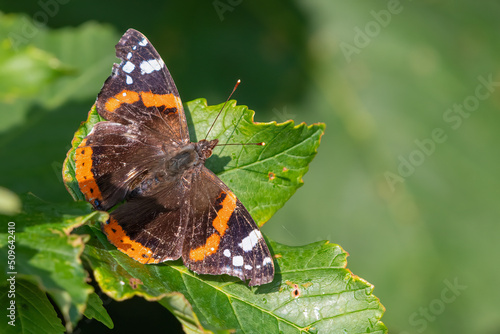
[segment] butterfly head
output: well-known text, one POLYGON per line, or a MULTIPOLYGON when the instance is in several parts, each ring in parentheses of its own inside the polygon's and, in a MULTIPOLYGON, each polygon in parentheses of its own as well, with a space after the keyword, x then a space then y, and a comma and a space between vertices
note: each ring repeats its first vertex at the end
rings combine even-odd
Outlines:
POLYGON ((199 156, 202 161, 204 161, 210 157, 212 155, 213 149, 218 143, 218 139, 211 140, 209 141, 204 139, 199 141, 196 145, 196 149, 199 156))

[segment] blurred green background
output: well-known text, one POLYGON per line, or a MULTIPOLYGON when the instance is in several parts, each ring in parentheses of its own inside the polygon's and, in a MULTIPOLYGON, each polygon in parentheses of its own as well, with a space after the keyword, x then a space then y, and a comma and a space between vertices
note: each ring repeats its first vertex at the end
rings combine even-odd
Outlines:
MULTIPOLYGON (((302 0, 281 2, 227 0, 201 1, 49 1, 0 2, 0 73, 0 185, 17 193, 30 191, 48 201, 71 201, 60 178, 61 165, 73 134, 91 106, 114 61, 114 45, 129 26, 142 31, 152 41, 170 69, 184 102, 204 96, 210 105, 224 101, 238 77, 243 82, 234 98, 256 111, 256 121, 326 122, 327 128, 317 156, 305 178, 305 184, 262 230, 273 239, 294 246, 327 239, 342 246, 350 253, 348 268, 376 286, 374 292, 387 310, 382 320, 392 333, 463 333, 500 334, 500 290, 494 287, 500 280, 499 178, 500 60, 500 3, 496 1, 362 1, 302 0)), ((160 307, 148 309, 145 301, 106 304, 116 325, 142 321, 143 330, 156 321, 160 325, 168 320, 160 307)), ((80 330, 105 332, 105 328, 95 321, 81 325, 80 330)))

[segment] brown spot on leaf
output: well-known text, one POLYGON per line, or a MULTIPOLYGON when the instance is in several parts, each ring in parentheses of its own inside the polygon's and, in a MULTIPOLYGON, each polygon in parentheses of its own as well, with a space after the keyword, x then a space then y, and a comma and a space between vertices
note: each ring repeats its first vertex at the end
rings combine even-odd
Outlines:
POLYGON ((141 284, 142 286, 143 282, 140 279, 136 278, 130 278, 129 280, 129 284, 132 288, 133 289, 137 289, 138 285, 141 284))

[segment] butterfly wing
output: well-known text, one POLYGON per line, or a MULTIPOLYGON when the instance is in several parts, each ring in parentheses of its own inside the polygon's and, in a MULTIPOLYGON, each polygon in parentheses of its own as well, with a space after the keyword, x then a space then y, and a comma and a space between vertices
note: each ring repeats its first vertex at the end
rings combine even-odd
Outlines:
POLYGON ((115 245, 118 249, 141 263, 158 263, 170 260, 177 260, 181 255, 185 233, 186 223, 182 218, 184 215, 182 211, 188 209, 185 205, 185 194, 186 186, 180 178, 171 182, 165 181, 160 183, 154 190, 150 190, 129 200, 111 213, 110 218, 102 228, 111 243, 115 245))
POLYGON ((202 274, 211 274, 215 275, 226 274, 238 277, 243 280, 250 279, 249 285, 259 285, 271 282, 274 275, 274 266, 270 252, 260 231, 247 210, 234 194, 218 177, 202 165, 192 176, 192 188, 189 194, 189 211, 186 217, 188 221, 182 256, 185 264, 193 271, 202 274))
POLYGON ((139 187, 158 179, 164 168, 164 162, 174 154, 172 150, 189 143, 189 135, 183 107, 178 92, 167 68, 156 50, 143 34, 130 28, 116 46, 116 54, 122 63, 114 65, 112 74, 106 81, 96 101, 97 112, 109 122, 99 122, 78 147, 75 153, 76 167, 76 178, 85 197, 96 208, 106 210, 114 206, 133 191, 143 191, 139 187))
POLYGON ((166 144, 170 144, 168 141, 189 143, 189 133, 181 100, 174 82, 161 57, 146 37, 135 29, 129 29, 122 37, 116 46, 116 55, 121 60, 121 64, 114 64, 112 74, 105 82, 96 102, 97 112, 107 120, 124 124, 137 123, 162 134, 168 139, 166 144))
POLYGON ((154 136, 149 136, 135 126, 127 126, 119 123, 109 122, 100 122, 95 125, 91 132, 80 144, 75 153, 75 174, 80 189, 90 203, 96 208, 106 210, 112 207, 125 198, 132 190, 137 188, 144 180, 152 178, 162 170, 162 163, 166 157, 164 152, 158 143, 160 139, 154 136))

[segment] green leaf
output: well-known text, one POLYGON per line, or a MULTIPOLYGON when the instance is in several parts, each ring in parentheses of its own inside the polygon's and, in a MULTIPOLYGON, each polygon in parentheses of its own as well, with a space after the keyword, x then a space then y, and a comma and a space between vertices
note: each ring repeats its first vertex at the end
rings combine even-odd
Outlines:
POLYGON ((87 203, 72 203, 64 205, 57 205, 46 203, 31 195, 23 196, 23 211, 19 214, 8 218, 0 216, 1 221, 6 223, 1 226, 7 226, 7 221, 15 223, 15 243, 7 242, 9 235, 6 228, 0 236, 0 259, 4 269, 0 274, 0 280, 5 281, 7 272, 16 272, 22 277, 27 277, 40 283, 43 290, 48 292, 59 307, 64 317, 69 330, 80 318, 86 306, 88 296, 94 289, 86 283, 87 275, 81 263, 80 257, 89 236, 69 233, 75 228, 89 221, 94 220, 102 221, 107 218, 107 214, 100 212, 91 212, 90 207, 87 203), (7 267, 7 259, 9 246, 15 244, 15 267, 7 267))
POLYGON ((280 209, 303 183, 302 177, 308 170, 308 166, 316 154, 326 125, 321 123, 308 126, 304 123, 295 126, 292 120, 279 124, 275 122, 265 123, 257 123, 253 122, 254 112, 245 106, 237 106, 234 100, 229 101, 218 119, 214 122, 223 105, 207 106, 206 99, 199 99, 186 103, 190 113, 189 124, 192 140, 205 138, 209 128, 214 124, 208 139, 217 138, 221 144, 232 143, 253 143, 264 142, 266 146, 223 146, 215 149, 212 157, 207 160, 206 166, 214 172, 234 192, 249 211, 256 222, 260 226, 270 219, 275 212, 280 209))
POLYGON ((49 30, 47 34, 42 34, 33 41, 34 45, 43 50, 49 50, 59 61, 72 70, 59 80, 45 89, 44 94, 40 97, 49 108, 54 108, 71 99, 82 101, 86 101, 90 98, 94 98, 105 77, 110 72, 110 64, 117 59, 113 53, 117 38, 115 30, 110 26, 102 25, 95 22, 88 22, 76 28, 68 27, 55 30, 49 30))
POLYGON ((0 167, 0 184, 17 193, 33 192, 45 199, 60 201, 67 199, 66 191, 57 183, 60 181, 62 161, 72 134, 81 120, 82 111, 89 108, 111 69, 111 65, 115 59, 114 46, 120 37, 112 26, 89 22, 76 27, 53 29, 35 24, 34 32, 26 37, 26 31, 32 27, 32 16, 0 13, 0 104, 0 160, 3 162, 0 167), (18 71, 12 76, 13 63, 18 71))
POLYGON ((15 50, 6 43, 2 43, 0 48, 4 50, 0 53, 0 100, 10 101, 28 97, 29 98, 33 97, 40 93, 43 87, 53 82, 59 76, 64 73, 64 69, 61 63, 52 55, 31 45, 21 50, 15 50))
POLYGON ((182 293, 174 292, 169 294, 160 300, 159 299, 159 303, 166 308, 173 314, 174 314, 181 323, 186 334, 209 334, 213 333, 222 334, 232 334, 228 331, 223 330, 211 331, 204 329, 198 318, 194 312, 191 306, 187 300, 182 293))
MULTIPOLYGON (((0 12, 0 100, 12 102, 24 98, 33 98, 39 95, 43 92, 43 88, 53 83, 60 76, 69 74, 69 68, 63 65, 59 59, 49 52, 30 43, 30 40, 18 32, 22 31, 28 27, 26 23, 30 21, 25 15, 7 15, 0 12)), ((38 34, 42 35, 46 33, 46 29, 37 29, 38 34)))
MULTIPOLYGON (((248 332, 263 333, 386 333, 387 329, 380 321, 384 309, 377 298, 372 295, 373 286, 351 273, 346 267, 347 253, 339 246, 323 241, 300 247, 289 247, 272 241, 268 242, 276 257, 276 279, 270 284, 252 288, 235 278, 224 275, 218 276, 198 275, 185 268, 180 261, 157 265, 143 265, 125 255, 110 245, 105 236, 98 228, 89 227, 86 232, 95 236, 86 247, 84 254, 94 271, 94 276, 105 293, 118 300, 128 299, 136 295, 141 296, 149 300, 160 300, 168 308, 177 310, 173 313, 179 318, 185 320, 193 317, 190 307, 177 307, 179 301, 164 299, 173 292, 180 292, 185 296, 204 329, 213 331, 222 330, 234 330, 238 333, 248 332), (131 281, 141 282, 134 286, 131 281)), ((189 319, 190 325, 197 322, 189 319)))
MULTIPOLYGON (((237 106, 235 101, 229 101, 210 133, 209 138, 217 138, 221 144, 232 143, 253 143, 264 142, 266 146, 221 146, 215 149, 212 157, 207 160, 206 166, 219 176, 238 197, 243 203, 259 226, 263 225, 293 194, 303 184, 302 177, 307 172, 309 164, 316 154, 325 127, 324 123, 307 126, 303 123, 297 126, 291 121, 279 124, 275 122, 267 123, 253 123, 254 112, 243 106, 237 106)), ((207 106, 205 99, 198 99, 187 103, 188 111, 188 123, 193 141, 204 138, 223 105, 207 106)), ((75 200, 84 199, 78 187, 74 174, 74 150, 90 131, 95 123, 103 119, 97 113, 94 106, 89 113, 87 121, 80 126, 73 139, 71 148, 63 165, 63 177, 67 188, 75 200)))
POLYGON ((0 332, 5 334, 24 333, 44 333, 51 334, 64 333, 65 329, 45 293, 37 286, 27 280, 16 278, 12 289, 10 282, 6 285, 2 282, 0 296, 0 304, 4 310, 7 309, 7 318, 4 317, 0 323, 0 332), (14 318, 8 318, 12 313, 8 308, 12 306, 11 301, 14 301, 14 318), (15 296, 10 296, 11 289, 15 290, 15 296))
POLYGON ((22 125, 24 119, 31 110, 43 108, 43 112, 52 111, 71 100, 86 101, 94 97, 109 71, 110 65, 115 59, 113 48, 119 35, 110 27, 91 22, 75 28, 70 27, 54 30, 49 29, 43 26, 34 26, 32 20, 25 15, 9 14, 0 13, 0 117, 2 121, 0 125, 0 133, 16 125, 21 125, 25 129, 38 120, 31 120, 22 125), (27 38, 23 32, 31 27, 36 31, 27 38))
POLYGON ((106 310, 103 306, 103 303, 99 296, 95 293, 90 293, 87 303, 87 306, 83 314, 89 319, 95 319, 99 321, 108 327, 108 328, 112 329, 114 326, 113 322, 106 310))

